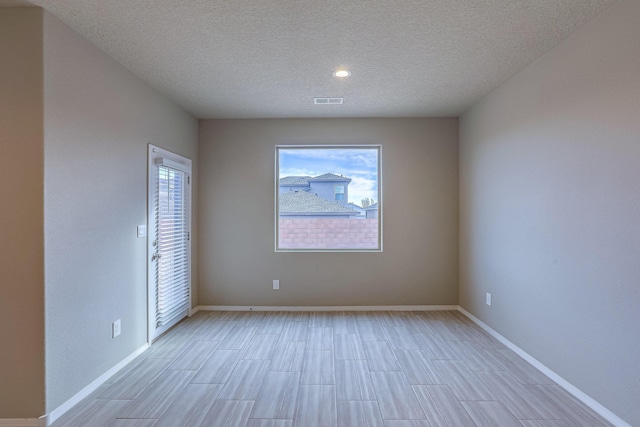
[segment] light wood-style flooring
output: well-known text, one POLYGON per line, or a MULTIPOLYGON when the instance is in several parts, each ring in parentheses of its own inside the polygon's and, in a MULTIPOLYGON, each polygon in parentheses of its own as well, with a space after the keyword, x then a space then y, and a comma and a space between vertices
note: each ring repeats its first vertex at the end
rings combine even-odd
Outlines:
POLYGON ((458 312, 435 312, 201 312, 178 325, 86 399, 56 421, 52 426, 131 427, 235 426, 242 427, 426 427, 431 426, 476 427, 525 427, 610 426, 607 422, 458 312))

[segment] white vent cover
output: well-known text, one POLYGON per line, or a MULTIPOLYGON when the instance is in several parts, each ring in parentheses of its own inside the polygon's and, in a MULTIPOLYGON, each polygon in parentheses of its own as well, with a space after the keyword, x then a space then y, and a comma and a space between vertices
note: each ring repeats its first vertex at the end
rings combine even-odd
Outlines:
POLYGON ((343 104, 343 98, 337 98, 319 97, 315 97, 314 100, 314 104, 319 105, 332 105, 343 104))

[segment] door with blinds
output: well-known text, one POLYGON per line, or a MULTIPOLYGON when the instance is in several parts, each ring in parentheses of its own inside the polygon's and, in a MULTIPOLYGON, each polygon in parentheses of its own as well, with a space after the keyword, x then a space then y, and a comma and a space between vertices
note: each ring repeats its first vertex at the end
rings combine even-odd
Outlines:
POLYGON ((148 243, 148 337, 150 343, 156 338, 189 314, 191 307, 191 192, 191 160, 149 144, 148 243))

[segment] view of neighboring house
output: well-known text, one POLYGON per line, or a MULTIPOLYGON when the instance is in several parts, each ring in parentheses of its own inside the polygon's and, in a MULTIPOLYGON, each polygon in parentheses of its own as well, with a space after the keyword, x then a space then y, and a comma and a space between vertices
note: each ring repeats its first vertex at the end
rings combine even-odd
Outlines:
POLYGON ((334 201, 344 206, 348 205, 348 186, 352 179, 339 175, 328 173, 316 177, 302 176, 290 176, 279 179, 279 188, 280 194, 287 192, 303 191, 311 193, 330 201, 334 201))
POLYGON ((375 204, 375 216, 366 214, 363 208, 353 203, 349 203, 349 188, 350 178, 330 173, 314 177, 306 176, 289 176, 279 179, 279 214, 288 218, 302 217, 306 218, 330 216, 334 218, 377 218, 377 204, 375 204))
POLYGON ((365 208, 364 209, 366 216, 367 219, 377 219, 378 217, 378 203, 375 203, 365 208))
POLYGON ((308 180, 313 178, 308 176, 287 176, 279 179, 279 192, 282 193, 290 191, 307 191, 310 187, 308 180))
POLYGON ((358 215, 355 217, 359 219, 365 218, 365 208, 362 207, 354 203, 348 203, 348 205, 347 206, 354 210, 358 212, 358 215))
POLYGON ((346 219, 355 218, 359 213, 354 210, 337 203, 329 201, 309 192, 303 191, 288 191, 290 192, 281 193, 279 197, 279 213, 281 218, 287 218, 291 219, 298 218, 306 218, 329 217, 336 219, 346 219))

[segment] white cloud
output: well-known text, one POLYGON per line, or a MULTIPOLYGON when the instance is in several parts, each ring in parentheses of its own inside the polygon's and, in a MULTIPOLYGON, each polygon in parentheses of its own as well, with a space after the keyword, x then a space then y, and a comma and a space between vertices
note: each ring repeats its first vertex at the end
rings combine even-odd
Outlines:
POLYGON ((297 168, 280 168, 280 178, 291 176, 317 176, 327 172, 317 172, 319 171, 297 168))
POLYGON ((352 180, 348 187, 349 195, 349 201, 358 205, 361 205, 361 200, 365 198, 374 199, 377 203, 378 199, 377 185, 376 180, 369 179, 361 177, 351 177, 352 180))
POLYGON ((349 164, 350 167, 362 167, 366 169, 376 168, 377 164, 377 149, 367 148, 359 149, 355 148, 349 149, 332 148, 322 149, 321 148, 313 149, 301 148, 303 149, 280 149, 281 154, 289 155, 301 160, 314 160, 334 163, 339 164, 349 164))

